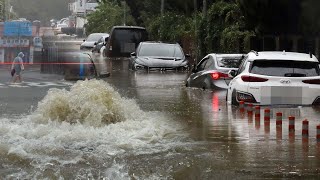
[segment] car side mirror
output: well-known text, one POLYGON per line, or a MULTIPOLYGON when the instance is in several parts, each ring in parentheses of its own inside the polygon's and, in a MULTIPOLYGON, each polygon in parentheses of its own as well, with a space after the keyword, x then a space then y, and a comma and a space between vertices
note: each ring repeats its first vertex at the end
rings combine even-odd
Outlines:
POLYGON ((82 41, 85 42, 85 39, 82 41))
POLYGON ((235 70, 231 70, 227 73, 232 77, 235 77, 237 75, 237 71, 235 70))
POLYGON ((94 45, 97 45, 99 43, 95 42, 94 45))
POLYGON ((189 54, 185 54, 186 59, 187 58, 190 58, 192 56, 189 54))
POLYGON ((136 53, 134 52, 133 51, 130 55, 132 56, 130 57, 136 57, 136 53))

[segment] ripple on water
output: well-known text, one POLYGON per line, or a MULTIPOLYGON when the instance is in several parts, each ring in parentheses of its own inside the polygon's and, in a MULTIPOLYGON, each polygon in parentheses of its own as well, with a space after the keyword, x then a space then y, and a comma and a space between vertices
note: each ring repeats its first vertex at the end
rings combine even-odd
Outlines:
POLYGON ((162 152, 179 142, 186 137, 180 124, 171 120, 163 114, 159 112, 145 112, 141 110, 134 100, 128 99, 121 97, 117 91, 106 82, 97 80, 78 81, 70 90, 51 89, 39 104, 37 109, 33 113, 16 118, 0 119, 0 159, 6 159, 3 165, 15 167, 13 169, 34 169, 34 171, 49 163, 53 163, 56 167, 75 166, 89 160, 85 157, 89 157, 98 163, 102 163, 111 157, 118 156, 122 154, 139 154, 157 152, 162 152), (18 162, 27 162, 27 166, 12 163, 8 157, 14 158, 18 162))

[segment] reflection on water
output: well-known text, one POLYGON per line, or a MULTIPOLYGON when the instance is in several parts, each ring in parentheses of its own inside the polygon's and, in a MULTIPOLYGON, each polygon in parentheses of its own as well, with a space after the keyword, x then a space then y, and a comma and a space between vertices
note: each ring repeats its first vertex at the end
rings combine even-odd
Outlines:
MULTIPOLYGON (((317 177, 320 172, 320 149, 315 142, 316 126, 319 122, 319 111, 310 107, 301 107, 301 117, 296 117, 296 129, 293 142, 289 139, 288 119, 284 118, 281 131, 276 128, 275 118, 271 118, 267 132, 262 113, 260 121, 249 119, 246 113, 242 113, 235 107, 227 105, 225 99, 226 91, 207 91, 184 87, 184 81, 187 77, 187 73, 167 72, 135 72, 114 70, 107 82, 94 80, 79 82, 68 90, 51 89, 32 114, 9 118, 0 118, 0 177, 20 179, 120 179, 249 179, 317 177), (305 118, 309 119, 310 137, 307 143, 302 140, 301 134, 302 122, 305 118)), ((278 112, 278 108, 272 108, 273 112, 278 112)))

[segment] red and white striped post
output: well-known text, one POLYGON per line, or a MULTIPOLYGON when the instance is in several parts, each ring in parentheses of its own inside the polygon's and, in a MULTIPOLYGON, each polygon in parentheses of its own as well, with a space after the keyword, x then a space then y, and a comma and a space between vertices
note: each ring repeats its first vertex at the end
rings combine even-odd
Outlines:
POLYGON ((264 121, 265 133, 270 133, 270 116, 271 110, 268 108, 267 107, 264 111, 264 121))
POLYGON ((264 110, 264 121, 265 123, 269 123, 270 125, 270 111, 271 113, 270 108, 269 110, 268 108, 264 110))
POLYGON ((289 132, 295 132, 295 117, 293 116, 289 116, 289 132))
POLYGON ((260 106, 256 106, 255 109, 255 119, 256 121, 260 121, 261 116, 260 111, 260 109, 261 111, 260 106))
POLYGON ((239 106, 240 112, 244 112, 245 110, 245 106, 243 105, 245 105, 244 101, 240 101, 239 104, 239 106))
POLYGON ((276 124, 277 128, 280 127, 278 128, 282 128, 282 114, 283 113, 279 112, 277 113, 276 114, 276 124))
POLYGON ((306 120, 302 121, 302 139, 303 141, 307 141, 309 138, 309 122, 306 118, 306 120))
POLYGON ((318 125, 317 128, 317 143, 320 143, 320 125, 318 125))
POLYGON ((248 104, 248 110, 247 108, 248 117, 252 117, 253 115, 253 104, 248 104))
POLYGON ((260 110, 261 110, 260 106, 256 106, 255 109, 255 127, 257 130, 260 129, 260 123, 261 115, 260 110))

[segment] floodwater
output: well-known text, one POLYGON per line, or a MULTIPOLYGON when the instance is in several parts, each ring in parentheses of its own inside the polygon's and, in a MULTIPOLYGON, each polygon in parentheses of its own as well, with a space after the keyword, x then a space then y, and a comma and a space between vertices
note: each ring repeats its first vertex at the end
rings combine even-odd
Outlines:
POLYGON ((238 109, 227 105, 225 99, 226 91, 206 91, 184 87, 187 72, 156 71, 152 72, 132 72, 126 70, 126 62, 109 62, 111 76, 104 80, 90 80, 77 82, 70 88, 51 89, 31 112, 24 114, 0 116, 0 179, 184 179, 287 179, 291 178, 302 179, 320 179, 320 149, 316 141, 316 126, 319 122, 320 109, 309 107, 297 107, 293 108, 281 107, 271 107, 272 114, 282 111, 286 116, 293 112, 296 116, 296 130, 294 135, 289 136, 287 116, 283 119, 282 132, 276 130, 275 117, 271 118, 270 126, 264 124, 263 117, 263 110, 267 107, 262 107, 260 121, 249 117, 238 109), (303 141, 301 135, 303 119, 309 119, 309 141, 303 141))

